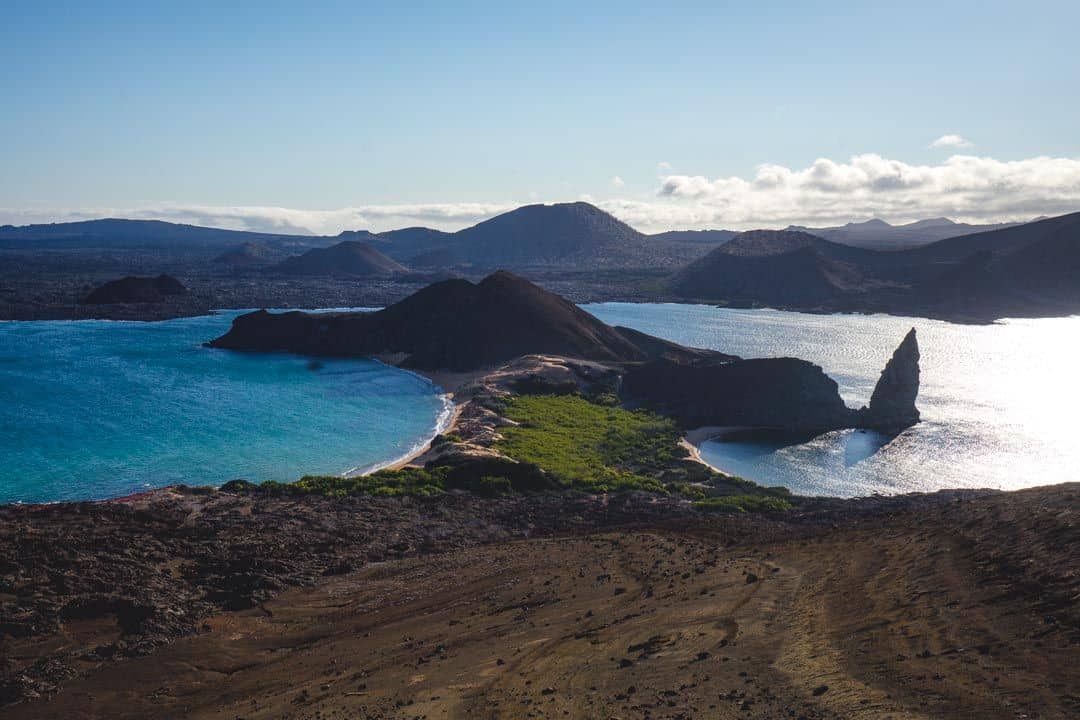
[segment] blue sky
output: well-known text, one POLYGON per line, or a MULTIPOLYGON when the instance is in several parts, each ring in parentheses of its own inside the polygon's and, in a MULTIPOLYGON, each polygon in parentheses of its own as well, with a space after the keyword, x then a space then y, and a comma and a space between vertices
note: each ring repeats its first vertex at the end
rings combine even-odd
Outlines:
POLYGON ((5 3, 0 33, 0 222, 25 222, 102 214, 153 215, 228 225, 284 224, 313 232, 363 223, 380 229, 413 221, 453 228, 515 204, 587 198, 647 228, 774 225, 882 215, 894 221, 939 214, 978 220, 1080 210, 1080 55, 1075 46, 1080 2, 780 3, 541 3, 524 9, 508 3, 262 3, 222 8, 212 3, 5 3), (761 182, 762 166, 790 171, 778 181, 761 182), (952 157, 980 158, 981 164, 948 164, 952 157), (931 147, 944 135, 960 136, 951 145, 931 147), (990 203, 984 185, 999 187, 990 203))

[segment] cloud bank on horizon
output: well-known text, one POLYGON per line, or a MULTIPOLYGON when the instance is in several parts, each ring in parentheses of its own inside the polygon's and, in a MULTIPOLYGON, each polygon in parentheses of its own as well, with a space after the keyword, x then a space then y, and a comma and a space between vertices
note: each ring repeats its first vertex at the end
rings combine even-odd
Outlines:
MULTIPOLYGON (((1080 158, 1040 157, 1009 161, 971 155, 953 155, 938 165, 914 165, 873 154, 861 154, 844 163, 821 157, 807 168, 795 169, 773 164, 760 165, 752 178, 671 174, 670 164, 658 163, 658 187, 650 194, 630 198, 586 199, 642 231, 653 232, 674 229, 744 228, 829 225, 875 217, 896 223, 943 215, 959 222, 981 223, 1028 220, 1037 216, 1063 214, 1080 210, 1080 158)), ((334 235, 343 230, 366 229, 381 231, 419 224, 454 231, 519 206, 519 202, 448 203, 364 205, 330 210, 309 210, 278 207, 228 206, 170 203, 141 208, 39 209, 0 209, 0 223, 23 224, 114 217, 161 220, 232 229, 266 232, 334 235)), ((934 146, 959 146, 968 141, 957 135, 945 135, 934 146)), ((617 175, 611 184, 618 190, 626 184, 617 175)))

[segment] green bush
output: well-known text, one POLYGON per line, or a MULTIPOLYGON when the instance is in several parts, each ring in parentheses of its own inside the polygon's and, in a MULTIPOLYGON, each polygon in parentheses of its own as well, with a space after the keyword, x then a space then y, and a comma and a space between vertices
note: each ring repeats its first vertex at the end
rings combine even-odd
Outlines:
POLYGON ((447 468, 426 469, 406 467, 398 470, 381 470, 365 476, 346 477, 338 476, 305 476, 293 484, 270 480, 257 485, 243 480, 235 480, 224 484, 220 489, 232 492, 256 491, 276 495, 316 494, 331 497, 344 497, 350 495, 398 496, 404 495, 425 496, 444 491, 447 468))
POLYGON ((702 511, 711 512, 743 513, 752 512, 782 512, 792 509, 792 502, 771 494, 740 494, 711 497, 695 502, 694 506, 702 511))
POLYGON ((678 495, 699 500, 706 498, 706 493, 705 489, 699 486, 693 485, 683 482, 670 482, 665 484, 665 489, 669 494, 678 495))
POLYGON ((509 494, 513 492, 513 488, 510 480, 506 477, 492 476, 482 476, 475 481, 469 489, 476 494, 487 497, 492 497, 509 494))
POLYGON ((533 375, 515 381, 512 385, 513 392, 523 395, 569 395, 578 393, 578 385, 574 380, 554 381, 533 375))

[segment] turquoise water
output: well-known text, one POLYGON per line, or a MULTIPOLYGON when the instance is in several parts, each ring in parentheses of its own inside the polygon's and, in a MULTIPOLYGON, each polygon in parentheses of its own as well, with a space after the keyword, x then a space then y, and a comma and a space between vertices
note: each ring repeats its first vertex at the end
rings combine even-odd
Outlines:
POLYGON ((304 474, 358 472, 399 458, 430 438, 448 410, 442 394, 425 379, 372 361, 329 360, 315 367, 307 359, 284 355, 251 355, 204 348, 200 344, 225 332, 236 312, 153 323, 100 321, 0 323, 0 502, 38 502, 111 497, 174 483, 219 484, 232 478, 294 480, 304 474))
MULTIPOLYGON (((293 480, 304 474, 358 472, 393 461, 426 441, 446 418, 447 404, 436 388, 422 378, 372 361, 328 361, 314 367, 304 358, 282 355, 251 355, 203 348, 200 343, 224 333, 237 312, 154 323, 93 321, 0 323, 0 502, 35 502, 112 497, 172 483, 217 484, 233 478, 293 480)), ((991 326, 964 326, 922 319, 849 315, 818 316, 767 310, 729 310, 705 306, 608 303, 584 307, 607 322, 629 326, 689 345, 709 347, 749 357, 792 355, 817 362, 839 383, 844 398, 852 407, 866 403, 883 365, 908 328, 917 326, 923 358, 919 405, 925 421, 894 438, 866 432, 840 431, 797 444, 768 439, 705 442, 701 452, 712 464, 751 479, 804 493, 848 496, 967 487, 1018 488, 1080 479, 1080 448, 1074 415, 1080 404, 1080 374, 1074 368, 1080 353, 1080 318, 1005 321, 991 326)))
POLYGON ((1028 320, 1008 320, 987 326, 967 326, 917 318, 852 315, 812 315, 769 310, 733 310, 697 305, 607 303, 584 307, 607 323, 624 325, 689 345, 721 350, 745 357, 796 356, 819 363, 839 384, 842 396, 851 407, 866 404, 883 366, 908 329, 916 326, 922 355, 919 406, 924 421, 894 438, 868 432, 840 431, 797 444, 763 437, 750 441, 704 442, 701 453, 711 464, 764 484, 783 485, 799 493, 846 496, 983 487, 1010 489, 1080 480, 1080 437, 1075 416, 1080 405, 1080 317, 1028 320))

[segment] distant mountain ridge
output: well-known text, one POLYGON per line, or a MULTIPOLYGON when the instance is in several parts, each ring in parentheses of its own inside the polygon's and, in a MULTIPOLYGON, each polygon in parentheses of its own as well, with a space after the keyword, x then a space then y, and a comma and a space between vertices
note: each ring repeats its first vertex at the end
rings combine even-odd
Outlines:
POLYGON ((299 241, 311 241, 311 237, 292 235, 220 229, 155 220, 101 219, 81 221, 20 226, 0 226, 0 247, 69 248, 99 247, 104 248, 165 247, 227 247, 247 242, 295 245, 299 241))
POLYGON ((726 231, 675 231, 648 236, 587 202, 546 205, 527 205, 453 233, 416 226, 388 232, 348 231, 334 237, 296 236, 222 230, 144 220, 109 220, 0 228, 0 249, 141 249, 145 257, 160 249, 186 249, 185 257, 171 267, 204 262, 238 271, 320 276, 395 277, 412 268, 416 271, 476 275, 499 268, 528 273, 626 270, 671 273, 666 286, 653 280, 628 288, 627 293, 639 299, 674 298, 747 306, 764 305, 805 310, 875 311, 977 320, 1008 316, 1058 315, 1080 312, 1076 253, 1078 228, 1071 215, 952 237, 897 251, 896 245, 932 235, 961 233, 974 228, 939 217, 895 227, 879 220, 815 230, 756 231, 736 234, 726 231), (356 246, 279 263, 282 258, 350 242, 356 246))
POLYGON ((908 249, 956 236, 1007 228, 1020 223, 1009 223, 978 225, 958 223, 943 217, 922 220, 902 225, 892 225, 880 219, 873 219, 862 222, 852 222, 842 226, 815 228, 791 225, 785 230, 805 232, 838 243, 874 250, 897 250, 908 249))
POLYGON ((272 252, 324 248, 346 239, 366 243, 401 264, 426 269, 457 267, 484 270, 499 268, 675 268, 695 259, 735 234, 727 231, 679 231, 648 236, 587 202, 523 206, 453 233, 422 227, 412 227, 378 233, 361 230, 344 231, 337 236, 306 236, 217 229, 147 220, 95 220, 55 224, 0 227, 0 248, 44 249, 121 248, 218 248, 217 262, 250 268, 260 263, 251 246, 266 247, 272 252))
POLYGON ((586 202, 526 205, 453 233, 445 233, 425 228, 412 228, 380 234, 387 242, 381 249, 395 259, 417 267, 469 266, 476 269, 515 268, 624 268, 675 267, 706 252, 709 248, 726 241, 734 234, 726 231, 682 231, 649 235, 640 232, 606 212, 586 202))
POLYGON ((874 311, 983 321, 1008 316, 1035 316, 1080 313, 1080 212, 1030 223, 946 239, 909 250, 880 251, 851 247, 798 231, 754 231, 742 234, 672 276, 669 286, 677 295, 690 300, 826 311, 874 311))

